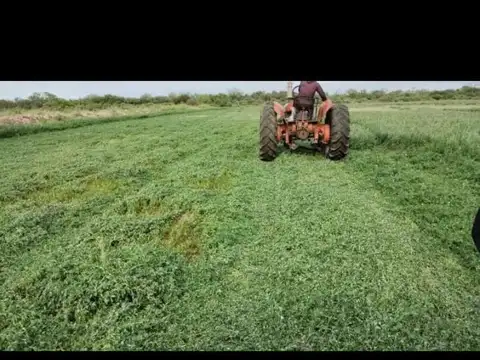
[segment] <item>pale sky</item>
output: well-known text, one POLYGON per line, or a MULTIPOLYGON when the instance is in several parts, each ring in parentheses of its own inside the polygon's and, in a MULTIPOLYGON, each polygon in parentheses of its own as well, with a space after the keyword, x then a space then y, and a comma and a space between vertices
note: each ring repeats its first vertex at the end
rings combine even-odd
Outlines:
MULTIPOLYGON (((62 98, 72 99, 94 94, 99 95, 109 94, 130 97, 138 97, 147 93, 153 95, 167 95, 171 93, 220 93, 235 89, 248 93, 259 91, 286 90, 286 81, 148 81, 37 81, 0 81, 0 99, 26 98, 35 92, 50 92, 62 98)), ((434 90, 453 89, 468 85, 470 86, 475 83, 471 81, 437 82, 397 81, 387 81, 383 82, 377 81, 319 81, 326 92, 332 94, 350 89, 363 90, 379 90, 383 89, 390 90, 427 89, 434 90)), ((298 86, 299 81, 293 83, 298 86)))

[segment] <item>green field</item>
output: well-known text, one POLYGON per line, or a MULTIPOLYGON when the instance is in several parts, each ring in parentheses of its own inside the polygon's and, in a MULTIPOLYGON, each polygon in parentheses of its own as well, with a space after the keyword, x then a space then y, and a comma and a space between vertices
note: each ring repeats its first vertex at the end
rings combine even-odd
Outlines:
POLYGON ((258 134, 260 106, 200 111, 121 121, 76 123, 75 128, 44 127, 39 133, 0 139, 0 282, 0 349, 22 350, 480 350, 480 260, 470 237, 473 217, 480 204, 480 112, 477 106, 385 106, 381 108, 351 108, 351 152, 347 161, 333 162, 307 152, 283 153, 272 163, 258 161, 258 134))

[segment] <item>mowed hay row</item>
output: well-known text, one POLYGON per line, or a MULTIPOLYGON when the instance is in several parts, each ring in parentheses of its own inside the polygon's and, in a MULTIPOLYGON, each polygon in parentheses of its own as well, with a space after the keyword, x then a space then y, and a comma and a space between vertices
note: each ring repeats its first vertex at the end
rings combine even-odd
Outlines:
POLYGON ((479 259, 470 237, 472 221, 480 202, 480 118, 478 112, 430 108, 390 111, 351 111, 351 151, 346 161, 332 162, 307 152, 283 153, 269 164, 258 160, 259 106, 241 109, 227 109, 103 123, 0 140, 0 241, 0 276, 2 287, 0 306, 0 348, 7 350, 466 350, 480 350, 480 304, 479 259))

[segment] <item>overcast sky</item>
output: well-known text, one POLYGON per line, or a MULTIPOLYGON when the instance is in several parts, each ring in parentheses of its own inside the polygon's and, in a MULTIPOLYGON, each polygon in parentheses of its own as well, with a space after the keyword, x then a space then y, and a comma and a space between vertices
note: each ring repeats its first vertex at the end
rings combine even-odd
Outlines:
MULTIPOLYGON (((171 93, 189 92, 194 93, 220 93, 235 89, 248 93, 258 91, 286 90, 286 81, 197 81, 181 81, 171 82, 153 81, 149 82, 133 81, 54 81, 46 82, 26 81, 20 82, 6 81, 0 83, 0 99, 26 98, 35 92, 49 92, 63 98, 78 98, 93 94, 98 95, 108 94, 131 97, 138 97, 144 94, 159 95, 167 95, 171 93)), ((390 81, 384 82, 374 81, 370 82, 364 81, 355 82, 319 81, 327 93, 343 92, 349 89, 357 89, 376 90, 384 89, 389 90, 428 89, 452 89, 474 84, 467 81, 461 82, 418 82, 402 81, 394 82, 390 81)), ((300 82, 296 81, 295 86, 300 82)))

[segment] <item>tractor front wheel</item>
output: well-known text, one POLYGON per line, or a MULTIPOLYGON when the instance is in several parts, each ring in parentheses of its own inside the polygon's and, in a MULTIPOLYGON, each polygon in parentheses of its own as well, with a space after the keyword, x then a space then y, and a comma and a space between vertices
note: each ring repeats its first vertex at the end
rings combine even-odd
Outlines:
POLYGON ((259 156, 262 161, 271 161, 275 159, 277 155, 277 144, 276 133, 277 127, 276 114, 272 103, 265 104, 265 105, 261 114, 260 123, 260 147, 259 156))
POLYGON ((327 113, 326 123, 330 125, 330 140, 326 152, 326 156, 331 160, 340 160, 346 157, 349 151, 350 127, 350 117, 348 107, 342 104, 343 105, 336 105, 327 113))

